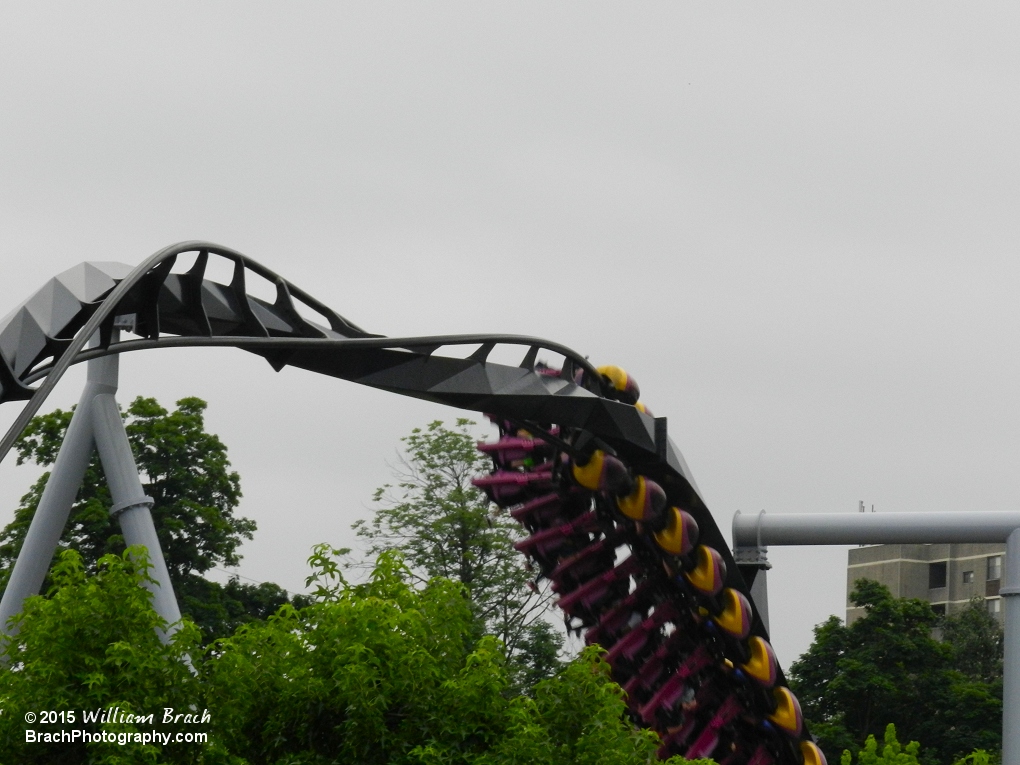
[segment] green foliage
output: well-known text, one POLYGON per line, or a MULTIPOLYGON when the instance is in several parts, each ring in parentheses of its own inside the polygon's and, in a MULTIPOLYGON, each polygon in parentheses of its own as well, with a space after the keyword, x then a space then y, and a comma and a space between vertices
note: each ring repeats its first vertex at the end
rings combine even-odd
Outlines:
MULTIPOLYGON (((659 745, 658 737, 652 731, 632 729, 623 736, 626 705, 620 688, 609 680, 609 667, 601 658, 601 650, 590 646, 556 676, 538 683, 532 698, 523 695, 513 700, 509 707, 510 729, 493 750, 479 762, 495 765, 581 763, 650 763, 656 761, 654 755, 659 745)), ((678 756, 667 761, 672 765, 688 762, 678 756)), ((701 764, 713 762, 709 760, 690 761, 701 764)))
POLYGON ((626 718, 621 688, 612 683, 597 649, 590 649, 553 679, 539 682, 532 697, 507 697, 511 679, 500 645, 490 636, 475 639, 474 616, 458 582, 434 578, 421 587, 396 552, 383 552, 367 584, 347 585, 328 547, 319 547, 311 559, 318 567, 310 579, 319 586, 319 600, 305 610, 285 607, 267 622, 250 623, 219 645, 209 668, 210 706, 223 711, 219 733, 231 752, 251 763, 425 763, 495 765, 523 763, 628 765, 653 762, 658 744, 655 734, 635 729, 626 718))
MULTIPOLYGON (((888 724, 884 734, 884 745, 880 752, 874 735, 869 735, 867 739, 863 750, 859 752, 857 761, 858 765, 920 765, 917 755, 920 748, 918 741, 912 741, 904 747, 898 742, 895 725, 888 724)), ((844 751, 841 758, 841 765, 851 765, 851 751, 844 751)))
MULTIPOLYGON (((130 405, 125 414, 127 433, 147 495, 154 499, 153 518, 182 613, 190 616, 202 629, 206 639, 227 635, 239 624, 255 618, 265 618, 288 600, 285 592, 274 584, 250 585, 234 581, 225 586, 207 581, 202 575, 215 566, 233 566, 239 563, 238 549, 244 539, 251 539, 256 527, 254 521, 234 515, 241 496, 239 475, 231 470, 226 448, 217 436, 204 431, 205 402, 197 398, 182 398, 171 412, 151 398, 138 397, 130 405)), ((94 571, 103 555, 123 553, 124 543, 117 522, 109 517, 108 507, 112 504, 99 459, 94 454, 62 537, 60 546, 78 551, 87 571, 94 571)), ((54 462, 73 411, 56 411, 34 418, 16 443, 19 465, 30 461, 46 467, 54 462)), ((18 554, 48 478, 49 472, 40 477, 21 501, 12 522, 0 534, 0 566, 4 583, 18 554)))
MULTIPOLYGON (((220 719, 229 749, 254 762, 275 762, 285 755, 301 755, 303 761, 387 762, 396 753, 410 749, 408 742, 450 703, 442 688, 464 674, 468 648, 462 636, 470 624, 470 614, 456 586, 441 579, 419 592, 404 583, 406 574, 397 556, 383 555, 368 584, 338 590, 316 604, 300 611, 287 606, 266 622, 251 622, 218 646, 219 656, 210 669, 212 706, 230 710, 220 719)), ((493 672, 494 646, 482 645, 469 665, 479 673, 473 682, 499 682, 498 673, 493 672)))
MULTIPOLYGON (((857 765, 920 765, 919 753, 921 746, 916 740, 904 746, 899 742, 895 725, 888 724, 884 734, 884 744, 880 750, 874 735, 869 735, 862 750, 858 754, 857 765)), ((979 749, 956 761, 952 765, 993 765, 998 760, 986 750, 979 749)), ((851 765, 852 760, 851 751, 845 750, 841 758, 841 765, 851 765)))
POLYGON ((403 440, 406 451, 395 486, 383 486, 373 497, 378 506, 372 519, 353 524, 357 534, 367 541, 371 557, 393 549, 401 551, 413 575, 421 584, 435 577, 445 577, 464 585, 477 633, 494 635, 502 641, 518 688, 530 687, 536 680, 551 675, 558 667, 562 636, 543 620, 548 610, 548 595, 534 591, 522 557, 512 546, 523 536, 518 524, 498 513, 482 492, 471 485, 471 478, 487 473, 491 466, 489 459, 477 451, 475 441, 467 428, 475 423, 461 418, 452 429, 435 420, 424 429, 416 428, 403 440))
MULTIPOLYGON (((239 540, 252 530, 231 516, 239 494, 223 450, 192 473, 214 472, 212 490, 158 458, 166 438, 178 460, 187 458, 188 427, 201 427, 201 402, 180 402, 186 422, 139 400, 129 410, 132 443, 152 494, 194 521, 211 510, 230 517, 213 525, 220 541, 182 539, 188 524, 170 524, 182 544, 166 546, 181 556, 170 566, 185 604, 234 633, 202 649, 199 631, 187 618, 168 645, 157 636, 166 627, 150 606, 145 550, 124 547, 107 518, 108 497, 96 462, 76 504, 74 522, 50 575, 47 595, 29 598, 16 624, 18 633, 3 644, 0 671, 0 765, 34 764, 322 765, 339 762, 377 763, 613 765, 654 762, 659 742, 655 734, 635 728, 627 716, 622 691, 612 680, 598 649, 589 649, 565 668, 559 665, 556 634, 542 619, 527 623, 516 640, 531 664, 508 664, 500 638, 481 635, 481 627, 500 623, 499 609, 482 594, 485 581, 520 560, 494 548, 512 545, 514 527, 488 515, 488 506, 469 485, 470 473, 460 475, 462 496, 430 494, 446 501, 445 512, 480 545, 432 562, 440 566, 455 560, 454 580, 425 575, 426 558, 409 567, 399 553, 382 549, 368 582, 354 586, 344 579, 340 559, 347 551, 320 546, 311 557, 314 596, 295 607, 276 586, 212 585, 199 576, 215 562, 229 563, 239 540), (210 713, 210 721, 195 729, 212 734, 208 744, 26 743, 26 711, 75 711, 75 724, 35 726, 49 731, 74 728, 107 733, 178 732, 184 728, 144 721, 84 721, 82 712, 114 708, 123 714, 159 716, 164 708, 210 713), (273 612, 267 620, 245 619, 236 603, 247 602, 250 611, 273 612), (156 419, 171 416, 183 433, 169 434, 156 419), (512 689, 534 679, 528 695, 516 695, 512 689), (173 498, 172 485, 194 494, 173 498)), ((70 413, 57 413, 37 420, 19 447, 22 458, 51 463, 70 413)), ((27 510, 39 499, 41 481, 25 499, 18 521, 3 533, 8 564, 24 536, 27 510)), ((216 453, 218 441, 200 440, 216 453)), ((458 444, 468 438, 461 423, 458 444)), ((444 469, 441 457, 430 468, 444 469)))
POLYGON ((989 683, 1001 682, 1003 674, 1003 631, 998 621, 988 613, 985 600, 981 598, 974 598, 967 607, 958 613, 943 618, 939 625, 943 640, 954 649, 954 667, 969 679, 989 683))
POLYGON ((988 752, 984 750, 977 750, 957 761, 954 765, 997 765, 998 759, 988 752))
MULTIPOLYGON (((202 651, 195 627, 186 622, 168 646, 159 641, 155 628, 163 626, 140 583, 146 580, 144 550, 132 549, 129 555, 104 557, 90 575, 76 551, 64 551, 52 573, 53 587, 47 597, 30 597, 19 621, 20 631, 5 647, 7 664, 0 667, 0 764, 79 765, 331 765, 337 762, 463 765, 633 765, 654 762, 659 742, 653 733, 636 729, 626 716, 622 690, 612 682, 598 648, 590 648, 553 678, 539 682, 531 696, 507 697, 511 676, 496 638, 474 636, 474 618, 459 583, 437 578, 418 587, 397 553, 383 553, 368 582, 354 586, 345 583, 329 547, 316 549, 313 581, 320 585, 320 597, 305 609, 284 605, 271 619, 242 625, 234 635, 202 651), (79 712, 112 707, 143 716, 165 709, 209 711, 210 722, 188 728, 210 733, 210 743, 169 745, 96 743, 51 745, 25 742, 24 712, 48 709, 79 712)), ((81 723, 38 726, 50 730, 75 727, 117 733, 182 730, 162 723, 81 723)))
MULTIPOLYGON (((29 597, 19 621, 20 632, 3 646, 6 663, 0 675, 0 763, 72 763, 199 762, 202 750, 192 745, 169 745, 160 756, 159 749, 151 744, 81 743, 26 743, 25 728, 47 731, 76 727, 93 732, 127 733, 149 731, 158 726, 148 724, 84 722, 80 711, 119 707, 123 712, 141 715, 158 712, 167 706, 183 711, 202 699, 201 688, 185 662, 186 655, 197 650, 198 633, 194 626, 185 623, 168 646, 161 642, 155 629, 164 625, 150 605, 148 591, 138 585, 147 577, 145 548, 132 548, 122 556, 106 555, 97 562, 95 575, 88 575, 80 555, 71 549, 62 553, 51 573, 53 587, 48 597, 29 597), (74 710, 79 717, 74 725, 26 725, 25 712, 74 710)), ((167 725, 166 731, 182 730, 167 725)))
MULTIPOLYGON (((791 686, 800 700, 807 720, 831 762, 841 750, 858 747, 870 736, 882 735, 883 727, 892 722, 904 737, 922 742, 921 760, 926 763, 948 763, 977 748, 999 749, 1001 732, 1001 684, 983 682, 956 669, 960 644, 938 641, 931 632, 939 620, 925 601, 893 598, 887 588, 870 580, 858 580, 850 597, 854 604, 865 609, 866 615, 848 627, 834 616, 815 629, 815 640, 807 652, 790 667, 791 686)), ((960 628, 961 635, 973 635, 969 615, 960 628)))
POLYGON ((292 596, 275 583, 241 583, 237 577, 231 577, 226 584, 209 581, 199 575, 189 575, 175 583, 175 591, 182 614, 187 616, 200 627, 204 642, 208 643, 217 638, 229 636, 241 625, 257 619, 265 619, 277 612, 281 606, 290 603, 299 607, 310 602, 307 597, 299 594, 292 596))
MULTIPOLYGON (((153 515, 169 571, 176 581, 192 573, 202 574, 217 565, 234 566, 239 562, 238 548, 244 539, 250 539, 256 527, 252 520, 233 516, 241 496, 238 473, 229 470, 226 448, 217 436, 204 431, 205 402, 195 397, 178 400, 177 409, 170 413, 153 399, 138 397, 131 403, 126 412, 126 429, 147 495, 154 499, 153 515)), ((94 455, 71 515, 64 543, 80 552, 87 567, 91 570, 103 554, 123 552, 123 542, 116 522, 110 519, 107 509, 111 502, 98 457, 94 455)), ((29 460, 44 466, 52 465, 73 412, 57 410, 33 419, 16 444, 19 465, 29 460)), ((49 474, 42 476, 22 500, 14 523, 3 532, 0 553, 3 563, 9 563, 17 552, 49 474)))

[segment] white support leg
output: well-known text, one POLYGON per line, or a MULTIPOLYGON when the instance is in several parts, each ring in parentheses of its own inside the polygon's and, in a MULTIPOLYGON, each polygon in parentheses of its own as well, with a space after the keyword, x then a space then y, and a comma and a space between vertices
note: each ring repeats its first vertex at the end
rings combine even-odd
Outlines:
POLYGON ((114 355, 88 362, 97 366, 96 371, 113 390, 93 397, 91 419, 96 444, 113 501, 110 515, 118 519, 127 546, 139 545, 147 548, 151 566, 149 574, 154 581, 146 585, 152 594, 154 609, 167 622, 167 630, 160 636, 167 642, 179 626, 181 615, 150 511, 153 500, 145 496, 114 394, 117 385, 119 356, 114 355))
POLYGON ((16 560, 0 605, 0 630, 5 634, 16 634, 17 626, 8 624, 11 618, 21 613, 25 599, 40 592, 92 455, 93 437, 90 414, 92 399, 104 387, 90 376, 68 428, 19 554, 16 560))
POLYGON ((155 610, 168 623, 160 638, 167 642, 179 626, 181 616, 149 508, 153 501, 145 496, 115 398, 118 385, 119 356, 113 355, 89 361, 87 382, 62 444, 0 604, 0 633, 15 634, 17 626, 7 624, 13 616, 22 612, 25 598, 40 592, 95 447, 98 449, 113 500, 111 515, 118 519, 127 545, 140 545, 148 548, 153 582, 149 586, 155 610))

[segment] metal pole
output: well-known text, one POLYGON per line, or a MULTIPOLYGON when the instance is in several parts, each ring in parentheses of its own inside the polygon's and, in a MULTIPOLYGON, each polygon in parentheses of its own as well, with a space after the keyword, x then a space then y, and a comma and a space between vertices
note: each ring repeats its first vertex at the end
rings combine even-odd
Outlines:
POLYGON ((1002 765, 1020 765, 1020 623, 1020 512, 952 511, 929 513, 836 514, 759 514, 755 516, 736 515, 733 520, 733 541, 735 557, 748 556, 756 552, 764 553, 765 545, 909 544, 1006 542, 1005 569, 999 593, 1003 600, 1004 618, 1004 635, 1003 740, 1002 765))
POLYGON ((103 385, 93 378, 90 361, 89 377, 58 453, 0 603, 0 633, 17 634, 17 625, 9 624, 10 619, 21 612, 25 598, 39 593, 48 571, 92 455, 93 437, 90 414, 91 402, 97 392, 102 392, 103 385))
POLYGON ((1003 740, 1002 765, 1020 765, 1020 527, 1009 534, 1006 551, 1003 582, 999 592, 1003 599, 1004 621, 1003 695, 1003 740))
POLYGON ((733 521, 733 543, 735 548, 780 545, 900 544, 1004 542, 1015 529, 1020 528, 1020 511, 959 511, 911 513, 821 513, 737 515, 733 521))
POLYGON ((119 355, 89 360, 87 382, 66 434, 0 603, 0 633, 15 634, 18 626, 7 622, 22 611, 25 598, 39 593, 48 571, 95 447, 98 448, 113 500, 111 515, 118 518, 127 545, 142 545, 148 549, 151 564, 150 575, 156 582, 147 584, 156 611, 167 623, 167 629, 159 634, 167 642, 179 626, 181 616, 149 509, 153 501, 144 495, 115 397, 118 385, 119 355))
POLYGON ((113 502, 110 515, 118 519, 127 545, 139 545, 147 548, 151 567, 149 573, 154 581, 145 584, 152 594, 154 610, 167 622, 167 628, 160 636, 167 642, 179 626, 181 615, 150 511, 153 500, 145 496, 114 394, 118 381, 119 356, 110 356, 88 362, 96 365, 96 372, 112 390, 95 396, 92 403, 92 424, 98 449, 113 502))
MULTIPOLYGON (((738 544, 736 540, 735 519, 734 520, 734 545, 733 552, 734 558, 746 581, 751 581, 750 588, 751 598, 766 631, 770 633, 767 581, 767 573, 772 567, 767 557, 767 547, 757 535, 752 544, 738 544)), ((763 509, 758 515, 758 519, 765 513, 763 509)), ((760 529, 760 522, 754 526, 756 530, 760 529)), ((742 512, 738 510, 736 516, 740 516, 742 512)))

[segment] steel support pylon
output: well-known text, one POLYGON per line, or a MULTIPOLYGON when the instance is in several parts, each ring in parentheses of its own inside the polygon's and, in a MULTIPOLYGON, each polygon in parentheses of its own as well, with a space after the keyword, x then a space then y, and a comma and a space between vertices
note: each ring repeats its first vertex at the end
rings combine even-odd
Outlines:
POLYGON ((916 544, 995 542, 1006 541, 1005 565, 999 593, 1002 597, 1004 614, 1003 709, 1003 734, 1002 765, 1020 765, 1020 624, 1020 511, 954 511, 930 513, 834 514, 767 514, 763 511, 756 516, 742 516, 738 511, 733 520, 733 546, 737 560, 754 560, 766 567, 766 545, 916 544))
POLYGON ((999 592, 1003 600, 1004 622, 1003 735, 1002 765, 1020 765, 1020 529, 1016 529, 1008 536, 1002 585, 999 592))
POLYGON ((11 635, 18 627, 10 620, 21 612, 25 598, 39 593, 55 553, 94 449, 98 450, 113 502, 110 514, 118 519, 126 544, 144 546, 148 551, 152 581, 146 583, 156 611, 167 624, 159 636, 167 642, 179 627, 181 616, 151 515, 152 498, 145 496, 115 396, 119 377, 119 355, 89 360, 87 382, 75 411, 0 603, 0 630, 11 635))

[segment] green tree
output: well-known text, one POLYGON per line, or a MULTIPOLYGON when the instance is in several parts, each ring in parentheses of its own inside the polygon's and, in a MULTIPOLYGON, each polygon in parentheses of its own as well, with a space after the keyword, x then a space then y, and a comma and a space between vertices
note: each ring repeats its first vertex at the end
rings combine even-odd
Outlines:
POLYGON ((598 648, 590 648, 553 678, 539 682, 530 696, 507 695, 511 679, 500 644, 491 635, 475 639, 473 615, 459 583, 437 578, 419 586, 395 552, 381 555, 368 583, 352 586, 343 581, 338 564, 326 547, 313 554, 315 602, 301 609, 285 606, 267 621, 253 621, 203 652, 195 628, 186 622, 168 646, 160 642, 154 629, 161 624, 140 584, 145 578, 144 550, 104 557, 90 574, 77 551, 63 551, 52 573, 53 586, 47 596, 29 598, 20 620, 20 633, 3 645, 6 662, 0 666, 0 764, 79 765, 324 765, 340 762, 397 765, 651 765, 659 745, 656 734, 635 728, 627 716, 622 690, 612 682, 598 648), (162 710, 209 712, 210 722, 188 728, 210 734, 209 743, 160 746, 145 741, 50 744, 26 743, 24 713, 42 710, 96 710, 112 707, 137 715, 156 714, 153 724, 117 721, 35 725, 49 731, 74 728, 118 734, 175 733, 182 729, 162 722, 162 710))
POLYGON ((368 544, 368 553, 373 557, 390 550, 400 550, 419 584, 443 576, 464 585, 478 634, 491 634, 502 640, 511 668, 518 677, 517 687, 530 687, 538 679, 551 675, 558 667, 562 636, 545 621, 549 608, 549 595, 534 589, 523 559, 512 545, 523 537, 519 525, 503 514, 471 482, 471 478, 488 473, 492 462, 477 450, 475 440, 468 429, 474 422, 458 418, 455 428, 447 428, 438 420, 402 439, 406 447, 397 472, 398 483, 377 489, 373 500, 378 506, 371 520, 358 522, 352 527, 368 544))
POLYGON ((253 622, 220 644, 209 666, 210 707, 219 710, 220 739, 233 754, 251 763, 431 763, 449 765, 625 765, 654 762, 659 741, 654 733, 637 729, 629 722, 621 688, 612 682, 598 648, 590 648, 553 678, 539 682, 530 696, 508 694, 512 681, 500 644, 491 636, 476 637, 475 616, 458 582, 436 577, 422 584, 394 550, 381 553, 367 583, 349 586, 327 547, 314 554, 316 602, 305 609, 284 608, 267 622, 253 622))
POLYGON ((998 621, 987 612, 985 599, 976 597, 959 613, 944 617, 939 626, 943 640, 954 649, 954 667, 969 679, 992 684, 1001 683, 1003 672, 1003 631, 998 621))
MULTIPOLYGON (((921 745, 916 741, 912 741, 904 747, 898 740, 895 725, 888 724, 884 734, 884 745, 880 752, 877 741, 874 735, 868 736, 863 750, 859 752, 857 761, 858 765, 920 765, 917 755, 921 745)), ((851 765, 852 759, 850 751, 844 751, 841 758, 841 765, 851 765)))
MULTIPOLYGON (((881 749, 874 735, 869 735, 862 750, 858 752, 857 765, 920 765, 919 752, 922 744, 914 740, 904 746, 898 741, 896 726, 890 723, 886 728, 881 749)), ((979 749, 956 761, 953 765, 992 765, 992 758, 987 751, 979 749)), ((844 750, 841 759, 841 765, 851 765, 853 759, 850 750, 844 750)))
POLYGON ((184 711, 201 702, 202 689, 184 659, 189 653, 198 656, 198 630, 187 622, 166 646, 157 638, 156 627, 166 626, 152 609, 148 592, 139 585, 146 577, 147 559, 145 548, 131 548, 130 554, 102 556, 89 576, 81 556, 73 549, 62 552, 51 572, 52 587, 47 597, 34 596, 26 600, 16 637, 3 639, 4 666, 0 670, 0 762, 9 765, 101 763, 171 762, 183 764, 202 761, 202 750, 194 745, 172 744, 164 748, 142 741, 84 743, 80 740, 63 743, 26 742, 26 729, 44 732, 79 729, 92 733, 131 734, 151 731, 154 727, 172 733, 185 729, 181 726, 125 722, 120 718, 104 722, 85 719, 83 712, 119 707, 125 714, 152 715, 168 707, 184 711), (75 714, 75 721, 47 722, 37 717, 34 724, 26 723, 26 713, 40 714, 43 710, 75 714))
POLYGON ((956 652, 951 644, 937 640, 932 634, 938 619, 926 601, 893 598, 888 589, 874 581, 858 580, 850 597, 852 604, 865 609, 865 615, 847 627, 836 616, 815 628, 815 639, 807 652, 790 667, 791 688, 797 693, 812 730, 830 761, 842 750, 860 746, 868 736, 879 736, 890 722, 905 736, 924 743, 921 759, 927 763, 948 763, 977 748, 996 749, 1000 746, 1001 685, 996 698, 996 686, 968 677, 955 668, 956 652))
POLYGON ((998 765, 989 752, 978 749, 953 764, 956 765, 998 765))
MULTIPOLYGON (((204 421, 205 402, 197 398, 182 398, 174 411, 168 411, 153 398, 136 398, 125 411, 126 429, 146 494, 155 500, 152 512, 160 543, 182 612, 192 617, 207 638, 230 634, 236 625, 252 618, 265 618, 288 600, 286 592, 272 584, 253 586, 234 580, 224 586, 206 580, 203 575, 216 566, 236 566, 240 559, 238 550, 243 541, 252 538, 256 522, 235 514, 241 496, 239 475, 231 470, 226 447, 216 435, 206 432, 204 421)), ((61 547, 79 552, 86 570, 94 571, 104 555, 123 553, 124 543, 119 526, 107 511, 112 503, 98 457, 93 455, 61 540, 61 547)), ((47 467, 54 462, 73 412, 59 410, 34 418, 16 443, 19 465, 29 461, 47 467)), ((13 521, 0 532, 0 568, 4 585, 19 551, 49 476, 48 472, 42 475, 22 498, 13 521)))

